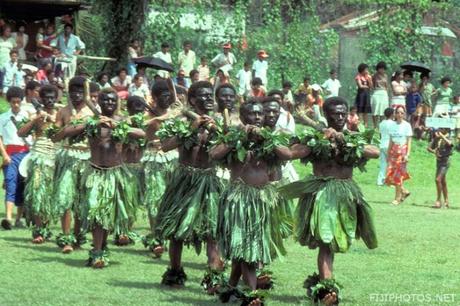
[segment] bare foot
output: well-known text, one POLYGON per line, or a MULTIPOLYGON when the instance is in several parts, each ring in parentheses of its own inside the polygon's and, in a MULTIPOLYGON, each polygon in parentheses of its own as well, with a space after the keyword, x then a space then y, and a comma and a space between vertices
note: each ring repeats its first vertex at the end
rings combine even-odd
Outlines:
POLYGON ((263 305, 263 302, 258 298, 257 298, 253 300, 249 303, 249 306, 259 306, 263 305))
POLYGON ((74 249, 73 248, 71 245, 65 245, 62 249, 62 253, 67 254, 71 253, 71 251, 72 253, 74 249))
POLYGON ((437 200, 433 206, 432 207, 432 208, 436 208, 437 209, 441 208, 441 204, 439 200, 437 200))
POLYGON ((391 204, 395 206, 399 206, 401 203, 401 201, 396 199, 392 201, 391 204))
POLYGON ((218 286, 217 284, 216 286, 208 288, 206 291, 208 295, 215 295, 218 291, 220 288, 219 284, 218 286))
POLYGON ((101 269, 105 267, 105 262, 102 260, 95 260, 92 265, 93 268, 96 269, 101 269))
POLYGON ((407 190, 405 190, 402 195, 401 202, 402 202, 412 194, 407 190))
POLYGON ((447 201, 444 202, 445 208, 449 208, 449 202, 447 201))
POLYGON ((32 241, 32 243, 37 244, 41 244, 45 242, 44 238, 42 236, 39 236, 35 237, 32 241))
POLYGON ((257 288, 260 289, 270 289, 273 285, 270 275, 261 275, 257 277, 257 288))
POLYGON ((330 306, 332 305, 336 305, 338 300, 337 301, 337 296, 335 292, 333 292, 326 294, 326 296, 320 301, 325 305, 330 306))
POLYGON ((161 258, 161 257, 165 250, 163 246, 162 245, 158 245, 153 248, 152 252, 155 258, 161 258))
POLYGON ((126 235, 121 235, 118 237, 117 244, 119 246, 124 246, 129 245, 130 241, 129 237, 126 235))

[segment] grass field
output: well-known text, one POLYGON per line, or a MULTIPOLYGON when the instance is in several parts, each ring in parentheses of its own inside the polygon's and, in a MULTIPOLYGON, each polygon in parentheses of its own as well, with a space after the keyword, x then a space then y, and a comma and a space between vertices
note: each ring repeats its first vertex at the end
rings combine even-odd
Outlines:
MULTIPOLYGON (((393 197, 393 190, 388 187, 377 187, 375 184, 379 161, 370 161, 367 173, 356 173, 355 179, 362 187, 366 197, 374 209, 380 247, 374 250, 367 250, 361 241, 357 241, 347 254, 337 254, 335 262, 335 277, 343 286, 343 305, 460 305, 460 267, 458 255, 460 250, 460 187, 456 177, 460 169, 460 158, 458 154, 453 156, 448 177, 451 198, 450 202, 451 208, 437 210, 430 208, 435 198, 434 171, 435 159, 425 151, 425 143, 416 141, 409 165, 409 169, 413 177, 406 186, 413 193, 400 208, 389 205, 393 197), (396 301, 392 295, 400 299, 396 301)), ((216 298, 205 295, 199 286, 205 267, 206 258, 203 253, 198 256, 190 249, 185 249, 184 266, 189 278, 185 288, 180 290, 171 290, 160 285, 161 276, 168 265, 167 255, 160 259, 152 259, 141 244, 122 248, 111 245, 111 265, 105 270, 93 270, 84 266, 90 245, 86 244, 83 249, 68 255, 61 254, 57 246, 51 242, 37 246, 32 244, 30 230, 0 231, 0 273, 3 277, 0 287, 0 305, 213 305, 218 304, 216 298)), ((276 260, 271 267, 276 277, 276 286, 268 298, 269 305, 310 305, 304 295, 303 280, 316 269, 316 253, 289 240, 287 244, 288 254, 285 258, 276 260)), ((147 233, 147 221, 145 215, 136 224, 136 230, 142 234, 147 233)), ((301 175, 309 174, 310 168, 296 163, 296 167, 301 175)), ((59 231, 58 225, 51 227, 56 235, 59 231)), ((0 211, 4 217, 4 206, 0 211)))

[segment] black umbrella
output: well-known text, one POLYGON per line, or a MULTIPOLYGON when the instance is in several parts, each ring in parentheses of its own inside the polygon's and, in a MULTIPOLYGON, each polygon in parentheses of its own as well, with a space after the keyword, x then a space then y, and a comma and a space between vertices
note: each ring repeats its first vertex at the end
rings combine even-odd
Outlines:
POLYGON ((415 61, 409 61, 400 65, 401 68, 406 69, 411 71, 415 71, 419 72, 423 74, 429 74, 431 71, 431 69, 425 64, 421 62, 415 61))
POLYGON ((159 70, 165 70, 169 72, 173 72, 175 71, 174 67, 170 64, 159 58, 153 57, 140 57, 132 60, 138 65, 156 69, 159 70))

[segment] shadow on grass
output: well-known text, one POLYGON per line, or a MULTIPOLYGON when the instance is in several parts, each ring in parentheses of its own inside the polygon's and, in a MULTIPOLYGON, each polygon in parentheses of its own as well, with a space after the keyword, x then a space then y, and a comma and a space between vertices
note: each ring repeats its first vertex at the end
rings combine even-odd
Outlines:
POLYGON ((270 294, 267 298, 267 302, 273 302, 269 304, 276 304, 275 301, 281 302, 290 305, 308 305, 308 301, 309 303, 311 301, 306 297, 296 296, 276 295, 270 294))
MULTIPOLYGON (((144 289, 146 290, 157 289, 163 292, 176 293, 182 293, 188 291, 192 291, 200 294, 203 293, 204 295, 204 291, 199 288, 188 287, 187 285, 183 288, 174 288, 166 286, 161 284, 161 279, 151 282, 131 281, 112 281, 107 283, 108 285, 116 287, 120 287, 134 289, 144 289)), ((189 280, 189 282, 193 282, 196 280, 189 280)), ((181 299, 178 296, 177 299, 181 299)))
MULTIPOLYGON (((64 258, 58 257, 44 257, 40 258, 30 259, 30 261, 45 263, 60 263, 71 267, 84 268, 88 268, 86 265, 87 260, 83 259, 64 258)), ((119 262, 110 260, 110 265, 112 266, 121 264, 119 262)))
POLYGON ((13 242, 19 242, 28 244, 32 244, 31 243, 32 238, 16 237, 2 237, 1 239, 6 241, 13 242))
POLYGON ((460 207, 455 207, 449 206, 449 208, 447 209, 444 207, 440 209, 439 208, 435 208, 431 207, 434 205, 434 200, 432 205, 431 203, 431 205, 426 202, 426 205, 418 204, 414 203, 410 204, 411 206, 427 208, 434 212, 434 211, 445 210, 459 210, 460 208, 460 207))
POLYGON ((12 244, 13 247, 26 249, 38 252, 56 253, 60 253, 60 249, 56 246, 44 245, 43 244, 39 245, 33 244, 29 241, 31 240, 27 240, 25 244, 12 244))

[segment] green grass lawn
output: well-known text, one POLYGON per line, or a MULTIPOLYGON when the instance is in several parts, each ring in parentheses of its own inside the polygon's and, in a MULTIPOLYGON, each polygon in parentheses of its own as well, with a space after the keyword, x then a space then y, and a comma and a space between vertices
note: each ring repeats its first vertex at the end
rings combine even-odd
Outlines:
MULTIPOLYGON (((413 193, 400 208, 389 205, 394 196, 392 188, 375 186, 378 164, 377 160, 368 163, 368 173, 356 173, 356 180, 362 187, 365 195, 374 209, 380 247, 368 251, 361 241, 357 241, 348 253, 335 255, 335 277, 343 286, 343 305, 460 305, 460 266, 459 262, 460 240, 460 189, 456 177, 460 169, 460 158, 458 154, 453 156, 448 177, 452 208, 437 210, 430 208, 435 199, 434 171, 435 159, 425 151, 426 143, 416 142, 409 166, 413 178, 406 185, 413 193), (389 294, 405 294, 405 300, 391 301, 389 294)), ((206 258, 204 254, 196 255, 192 249, 185 249, 183 261, 189 279, 184 290, 171 290, 160 285, 161 276, 168 265, 167 255, 160 259, 152 259, 141 244, 122 248, 111 245, 111 265, 105 270, 93 270, 84 266, 90 245, 86 244, 83 249, 68 255, 61 254, 57 246, 50 242, 38 246, 32 244, 30 229, 7 231, 0 230, 0 274, 3 279, 0 286, 0 305, 213 305, 218 304, 215 297, 205 295, 199 285, 205 268, 206 258)), ((276 260, 271 267, 276 277, 276 286, 268 298, 269 305, 309 305, 302 287, 304 278, 316 270, 316 251, 300 246, 290 239, 287 243, 288 255, 284 258, 276 260)), ((142 234, 147 233, 147 221, 145 213, 136 224, 135 229, 142 234)), ((310 172, 310 168, 295 163, 302 176, 310 172)), ((59 227, 55 225, 51 228, 55 234, 59 233, 59 227)), ((2 218, 4 211, 3 206, 0 210, 2 218)))

